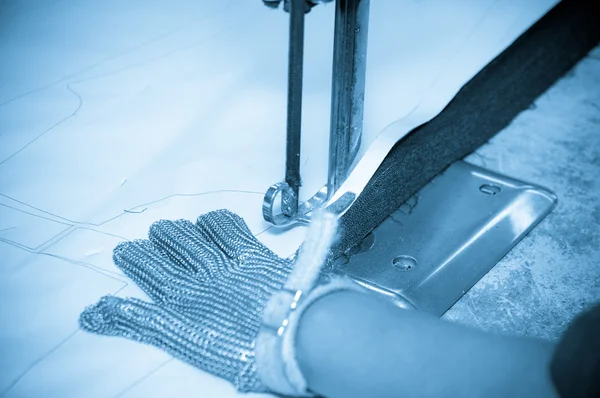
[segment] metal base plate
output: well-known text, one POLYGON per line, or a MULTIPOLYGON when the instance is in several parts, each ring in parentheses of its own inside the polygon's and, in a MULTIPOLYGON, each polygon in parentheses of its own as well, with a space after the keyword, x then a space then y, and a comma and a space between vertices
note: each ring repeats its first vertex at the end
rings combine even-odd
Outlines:
POLYGON ((547 189, 519 181, 460 161, 454 163, 442 174, 438 176, 391 215, 357 246, 348 250, 335 264, 337 271, 348 275, 363 286, 384 295, 398 305, 404 307, 415 307, 419 310, 439 316, 443 315, 452 305, 482 277, 556 206, 557 200, 555 195, 547 189))

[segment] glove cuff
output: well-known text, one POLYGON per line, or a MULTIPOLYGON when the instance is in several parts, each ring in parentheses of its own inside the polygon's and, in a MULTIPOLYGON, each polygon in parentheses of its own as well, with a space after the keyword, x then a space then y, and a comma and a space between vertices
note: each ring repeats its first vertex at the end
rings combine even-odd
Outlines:
POLYGON ((280 290, 273 295, 263 312, 263 323, 256 340, 256 361, 258 374, 262 382, 271 390, 276 393, 288 396, 303 397, 310 397, 315 396, 308 388, 306 381, 298 364, 296 356, 295 344, 299 321, 306 309, 317 300, 331 293, 342 290, 364 291, 354 282, 347 278, 335 277, 326 284, 316 287, 307 294, 302 295, 302 291, 280 290))

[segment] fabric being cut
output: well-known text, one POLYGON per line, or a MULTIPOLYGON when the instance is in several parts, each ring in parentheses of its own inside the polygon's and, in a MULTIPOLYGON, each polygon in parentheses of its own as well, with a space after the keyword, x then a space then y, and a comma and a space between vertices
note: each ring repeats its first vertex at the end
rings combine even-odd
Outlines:
MULTIPOLYGON (((260 373, 257 367, 257 338, 263 322, 263 311, 271 298, 285 286, 302 287, 307 294, 320 276, 320 269, 328 254, 335 232, 335 223, 329 222, 329 233, 320 234, 316 245, 304 244, 295 260, 280 258, 255 238, 241 217, 227 210, 218 210, 200 216, 195 224, 186 220, 169 221, 161 220, 151 226, 148 239, 122 243, 115 248, 113 257, 116 265, 152 299, 152 303, 134 298, 103 297, 95 304, 85 309, 80 318, 81 327, 87 331, 104 335, 124 337, 155 346, 196 367, 229 381, 241 392, 262 392, 291 393, 298 396, 309 395, 301 373, 298 369, 289 336, 294 336, 295 318, 289 317, 283 347, 276 338, 278 351, 269 352, 269 358, 280 358, 271 362, 260 373), (274 380, 260 376, 279 373, 286 380, 274 380), (291 372, 276 368, 297 369, 291 372)), ((317 223, 309 231, 309 235, 322 226, 317 223)))

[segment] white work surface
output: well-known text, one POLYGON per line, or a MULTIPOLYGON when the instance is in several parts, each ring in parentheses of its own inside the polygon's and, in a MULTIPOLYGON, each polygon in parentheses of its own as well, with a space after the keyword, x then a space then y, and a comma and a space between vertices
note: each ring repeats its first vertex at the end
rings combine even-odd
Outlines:
MULTIPOLYGON (((299 227, 283 233, 268 228, 261 215, 261 199, 268 186, 284 178, 288 15, 265 8, 259 0, 201 0, 151 1, 34 0, 19 2, 0 1, 0 315, 0 397, 235 397, 233 387, 154 348, 123 339, 91 335, 78 329, 79 312, 105 294, 145 297, 111 262, 112 249, 119 241, 144 237, 150 224, 158 219, 195 218, 200 214, 225 207, 243 216, 260 239, 282 256, 291 254, 301 242, 305 230, 299 227)), ((554 5, 557 0, 373 0, 371 7, 363 153, 385 127, 433 97, 444 105, 474 75, 554 5)), ((307 16, 302 161, 303 199, 315 193, 326 182, 333 31, 333 5, 317 7, 307 16)), ((441 111, 439 105, 428 117, 441 111)))

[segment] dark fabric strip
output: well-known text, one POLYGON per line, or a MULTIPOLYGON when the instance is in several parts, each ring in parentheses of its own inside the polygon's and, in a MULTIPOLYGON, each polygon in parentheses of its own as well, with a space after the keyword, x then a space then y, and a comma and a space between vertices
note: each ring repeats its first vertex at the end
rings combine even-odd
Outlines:
POLYGON ((526 109, 543 93, 585 56, 600 40, 600 8, 597 1, 563 0, 529 29, 463 87, 442 113, 429 122, 414 130, 397 144, 386 158, 357 201, 341 220, 342 238, 334 252, 338 254, 355 245, 410 197, 453 162, 472 152, 509 124, 520 112, 526 109))

